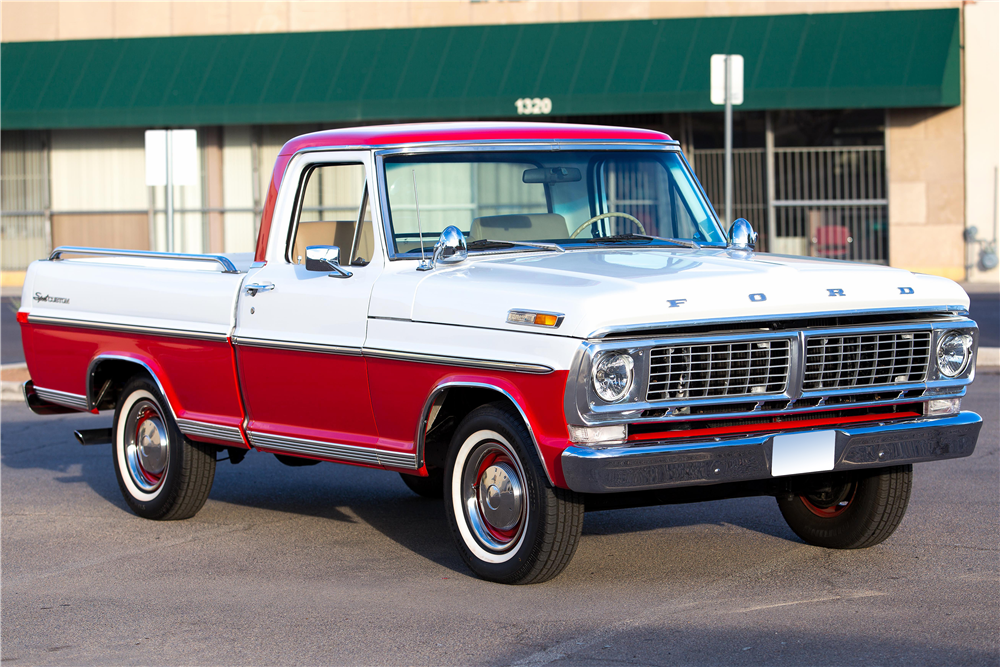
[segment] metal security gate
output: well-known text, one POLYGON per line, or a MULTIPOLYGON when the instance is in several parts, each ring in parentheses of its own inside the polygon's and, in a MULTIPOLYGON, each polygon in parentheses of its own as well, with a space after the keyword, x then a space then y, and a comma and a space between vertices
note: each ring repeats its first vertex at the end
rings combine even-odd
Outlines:
MULTIPOLYGON (((769 252, 888 264, 888 207, 884 146, 837 147, 773 148, 769 156, 766 148, 734 149, 734 216, 748 218, 761 236, 761 247, 769 252), (768 187, 768 172, 772 175, 772 187, 768 187)), ((723 149, 694 150, 694 168, 718 213, 724 205, 723 149)))
POLYGON ((774 150, 774 200, 776 237, 773 251, 848 260, 888 263, 888 201, 886 197, 884 148, 880 146, 859 147, 801 148, 783 148, 774 150))
MULTIPOLYGON (((735 218, 744 218, 750 221, 763 239, 766 235, 767 206, 766 191, 765 150, 760 148, 733 149, 733 213, 735 218)), ((694 150, 694 169, 717 213, 721 221, 724 211, 725 196, 724 185, 724 149, 694 150)), ((728 228, 732 221, 723 221, 724 227, 728 228)), ((765 239, 764 247, 769 247, 765 239)))

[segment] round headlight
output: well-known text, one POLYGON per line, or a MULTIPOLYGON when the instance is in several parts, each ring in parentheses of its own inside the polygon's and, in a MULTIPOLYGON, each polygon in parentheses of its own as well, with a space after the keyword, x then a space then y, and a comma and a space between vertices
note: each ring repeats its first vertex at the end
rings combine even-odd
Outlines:
POLYGON ((601 357, 594 367, 592 374, 594 387, 599 397, 606 402, 617 402, 627 395, 632 386, 634 375, 633 371, 634 363, 630 355, 622 353, 611 353, 601 357))
POLYGON ((952 378, 956 377, 966 370, 972 355, 972 347, 973 341, 971 335, 952 332, 944 335, 939 342, 937 348, 937 363, 940 371, 944 376, 952 378))

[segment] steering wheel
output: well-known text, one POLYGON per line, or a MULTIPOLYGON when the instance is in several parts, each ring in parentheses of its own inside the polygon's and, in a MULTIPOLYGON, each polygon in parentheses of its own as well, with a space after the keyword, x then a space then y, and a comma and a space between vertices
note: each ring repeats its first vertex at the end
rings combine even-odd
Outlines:
POLYGON ((622 212, 607 212, 605 213, 599 214, 589 219, 578 227, 570 236, 570 238, 576 238, 586 227, 599 220, 604 218, 615 217, 625 218, 634 222, 638 227, 642 235, 646 235, 645 229, 640 221, 633 216, 622 212))

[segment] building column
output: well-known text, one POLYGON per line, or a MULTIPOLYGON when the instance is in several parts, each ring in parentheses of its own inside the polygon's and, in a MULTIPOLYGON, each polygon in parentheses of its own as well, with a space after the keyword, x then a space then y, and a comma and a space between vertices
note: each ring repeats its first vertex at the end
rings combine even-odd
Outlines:
POLYGON ((205 205, 207 209, 208 236, 207 252, 215 254, 224 252, 225 245, 223 213, 223 169, 221 128, 215 127, 201 128, 201 133, 205 157, 205 205))
POLYGON ((886 145, 888 156, 889 222, 889 261, 891 266, 961 280, 965 277, 964 239, 964 191, 963 108, 959 106, 951 108, 890 109, 887 114, 886 145))

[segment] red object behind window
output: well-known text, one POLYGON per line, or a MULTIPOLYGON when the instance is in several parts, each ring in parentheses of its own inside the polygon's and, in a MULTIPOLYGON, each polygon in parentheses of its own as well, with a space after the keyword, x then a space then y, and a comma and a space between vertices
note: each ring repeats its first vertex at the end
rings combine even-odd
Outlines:
POLYGON ((843 259, 847 257, 850 244, 853 240, 847 227, 840 225, 822 225, 816 229, 816 234, 813 239, 814 248, 817 256, 829 258, 843 259))

